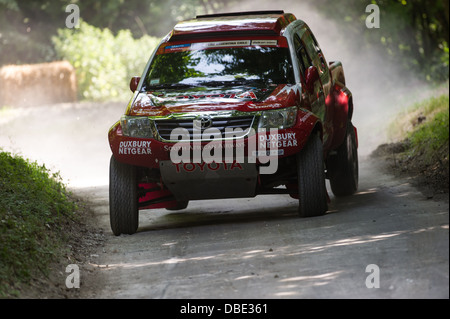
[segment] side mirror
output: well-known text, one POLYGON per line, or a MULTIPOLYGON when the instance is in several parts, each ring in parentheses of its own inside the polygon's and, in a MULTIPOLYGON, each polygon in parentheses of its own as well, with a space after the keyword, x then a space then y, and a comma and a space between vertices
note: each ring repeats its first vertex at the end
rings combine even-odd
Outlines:
POLYGON ((135 92, 140 81, 140 77, 139 76, 135 76, 131 78, 130 84, 129 87, 130 85, 130 89, 133 93, 135 92))
POLYGON ((315 82, 319 80, 319 74, 317 68, 314 66, 312 66, 307 69, 305 76, 306 88, 309 93, 312 93, 314 90, 314 86, 315 82))

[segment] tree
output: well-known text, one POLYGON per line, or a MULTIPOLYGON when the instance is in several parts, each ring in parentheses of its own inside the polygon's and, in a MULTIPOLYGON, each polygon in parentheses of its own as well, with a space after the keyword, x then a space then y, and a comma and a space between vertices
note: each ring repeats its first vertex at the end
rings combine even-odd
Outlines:
POLYGON ((373 0, 372 3, 377 5, 380 10, 381 27, 376 31, 365 28, 363 23, 366 18, 365 8, 369 2, 365 0, 347 0, 344 7, 340 2, 332 2, 324 0, 317 0, 311 3, 327 16, 333 19, 345 28, 349 38, 356 37, 365 37, 367 46, 382 47, 388 56, 397 63, 402 64, 405 69, 413 69, 422 73, 429 80, 443 80, 448 79, 449 56, 449 0, 373 0))
MULTIPOLYGON (((64 0, 0 0, 0 65, 10 63, 18 64, 50 61, 56 57, 51 41, 51 37, 57 34, 57 29, 65 28, 65 21, 68 14, 64 11, 70 1, 64 0)), ((143 35, 148 35, 160 37, 164 36, 178 20, 193 18, 198 14, 212 13, 222 10, 226 10, 227 6, 233 4, 236 0, 154 0, 150 1, 132 0, 112 0, 108 1, 82 0, 73 2, 80 7, 80 17, 89 24, 101 28, 108 28, 115 34, 124 29, 129 29, 135 38, 139 38, 143 35)))

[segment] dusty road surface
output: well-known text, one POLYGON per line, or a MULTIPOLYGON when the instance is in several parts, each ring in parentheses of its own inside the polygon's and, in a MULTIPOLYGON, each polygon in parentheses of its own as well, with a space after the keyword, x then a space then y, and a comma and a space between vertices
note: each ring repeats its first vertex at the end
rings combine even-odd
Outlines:
MULTIPOLYGON (((364 163, 362 170, 362 185, 358 194, 348 199, 332 200, 329 214, 320 218, 299 219, 296 214, 296 202, 286 196, 262 196, 251 199, 194 202, 183 212, 148 211, 141 213, 139 233, 131 236, 108 236, 107 246, 90 262, 97 268, 89 277, 94 281, 85 283, 86 296, 102 298, 449 298, 448 258, 448 204, 428 200, 405 182, 393 180, 364 163), (367 276, 374 274, 373 265, 379 268, 379 288, 368 289, 365 282, 376 284, 367 276)), ((79 190, 95 205, 100 224, 108 234, 107 187, 79 190)))
POLYGON ((78 296, 85 298, 336 298, 449 298, 449 210, 448 199, 438 200, 429 198, 410 185, 409 180, 397 179, 384 173, 377 163, 361 156, 360 185, 358 194, 344 199, 331 198, 330 210, 324 217, 301 219, 296 214, 297 202, 288 196, 260 196, 250 199, 203 201, 191 202, 186 210, 177 212, 164 210, 144 211, 140 214, 140 226, 136 235, 115 237, 109 229, 108 202, 108 166, 110 153, 106 133, 113 120, 118 119, 124 108, 124 103, 108 103, 97 105, 84 103, 57 105, 27 109, 3 111, 0 121, 0 144, 5 149, 44 163, 53 170, 59 170, 73 192, 88 201, 93 211, 92 222, 104 235, 105 243, 89 254, 81 268, 81 285, 78 296))

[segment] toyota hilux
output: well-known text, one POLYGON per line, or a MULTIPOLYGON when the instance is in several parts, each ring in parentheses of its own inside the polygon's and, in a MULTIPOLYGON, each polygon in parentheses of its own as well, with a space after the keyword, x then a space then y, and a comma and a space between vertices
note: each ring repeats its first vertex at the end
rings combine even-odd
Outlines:
POLYGON ((299 217, 323 216, 328 209, 329 198, 325 181, 328 178, 334 196, 347 196, 356 192, 358 185, 358 152, 357 131, 352 123, 353 107, 352 95, 346 84, 342 63, 338 61, 327 61, 313 33, 306 23, 292 14, 281 11, 260 11, 218 14, 198 16, 194 19, 180 22, 164 37, 151 56, 142 74, 131 79, 130 88, 133 94, 123 116, 110 128, 108 136, 111 150, 109 195, 111 229, 115 235, 136 233, 139 225, 139 210, 162 209, 176 210, 186 208, 190 201, 210 199, 243 198, 266 194, 285 195, 297 199, 299 217))

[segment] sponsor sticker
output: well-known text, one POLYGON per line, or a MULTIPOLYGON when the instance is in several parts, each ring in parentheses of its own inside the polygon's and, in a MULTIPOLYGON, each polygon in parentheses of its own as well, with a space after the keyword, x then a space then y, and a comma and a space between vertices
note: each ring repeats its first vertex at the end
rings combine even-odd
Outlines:
POLYGON ((275 46, 279 43, 278 42, 277 40, 252 40, 251 44, 253 45, 264 46, 275 46))
POLYGON ((128 155, 145 155, 152 154, 151 147, 150 149, 151 141, 121 141, 119 145, 119 154, 128 155))
POLYGON ((207 163, 203 162, 199 163, 171 163, 175 166, 177 174, 183 171, 188 172, 188 173, 196 171, 203 172, 206 170, 208 171, 227 170, 243 170, 242 166, 239 162, 235 161, 233 163, 219 162, 215 162, 207 163))
POLYGON ((165 47, 165 51, 168 52, 172 52, 185 51, 190 49, 191 45, 192 44, 181 44, 177 45, 173 45, 165 47))
POLYGON ((165 53, 176 52, 180 52, 190 50, 197 50, 215 48, 234 47, 257 46, 278 46, 278 40, 229 40, 227 41, 206 42, 181 44, 166 46, 164 50, 165 53))
POLYGON ((228 47, 232 47, 249 46, 251 42, 250 40, 235 40, 231 41, 224 41, 212 42, 196 43, 195 48, 199 47, 204 48, 213 48, 228 47))
POLYGON ((259 142, 262 143, 266 143, 266 147, 269 148, 279 148, 294 147, 298 146, 298 143, 296 137, 296 133, 279 133, 275 134, 270 134, 266 136, 263 135, 259 136, 259 142))

